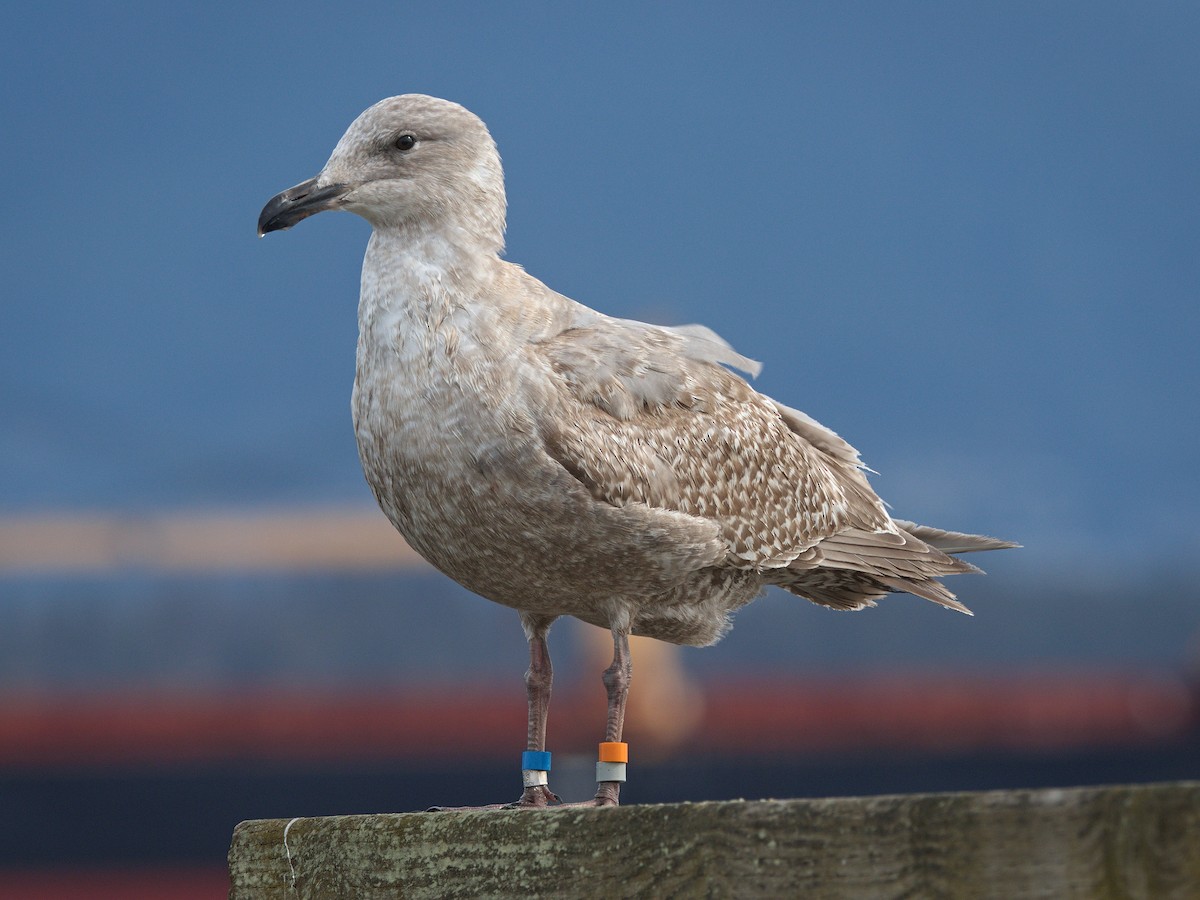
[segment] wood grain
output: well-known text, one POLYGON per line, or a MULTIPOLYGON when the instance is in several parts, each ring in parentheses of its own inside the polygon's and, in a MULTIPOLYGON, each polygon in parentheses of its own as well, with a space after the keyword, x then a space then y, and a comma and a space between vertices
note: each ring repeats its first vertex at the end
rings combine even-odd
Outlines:
POLYGON ((236 828, 230 853, 231 900, 424 897, 598 897, 1029 898, 1200 898, 1200 782, 1157 785, 832 799, 743 801, 637 806, 600 810, 486 811, 341 816, 244 822, 236 828))

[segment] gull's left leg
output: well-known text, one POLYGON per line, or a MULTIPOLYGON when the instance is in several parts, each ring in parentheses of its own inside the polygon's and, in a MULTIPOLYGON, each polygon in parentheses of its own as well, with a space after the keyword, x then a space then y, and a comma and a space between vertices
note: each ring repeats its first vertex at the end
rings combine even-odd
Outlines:
MULTIPOLYGON (((612 663, 602 675, 608 698, 608 710, 605 737, 606 744, 619 746, 620 755, 624 757, 624 746, 621 742, 624 718, 632 668, 629 646, 629 624, 613 625, 614 655, 612 663)), ((620 785, 624 782, 625 762, 622 758, 621 762, 598 763, 598 788, 595 797, 595 806, 615 806, 619 804, 620 785), (605 780, 605 775, 617 776, 620 780, 605 780)))

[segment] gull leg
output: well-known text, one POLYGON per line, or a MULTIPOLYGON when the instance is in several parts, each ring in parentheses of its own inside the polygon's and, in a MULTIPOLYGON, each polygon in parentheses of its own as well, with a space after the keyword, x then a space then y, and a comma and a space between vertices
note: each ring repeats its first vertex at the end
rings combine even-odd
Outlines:
MULTIPOLYGON (((629 645, 629 626, 613 627, 614 653, 612 665, 602 674, 608 697, 608 711, 605 736, 605 742, 620 742, 632 669, 629 645)), ((620 781, 600 781, 594 801, 596 806, 615 806, 619 804, 620 781)))
MULTIPOLYGON (((553 669, 547 643, 547 634, 553 618, 522 616, 522 622, 528 638, 530 651, 530 665, 525 675, 528 703, 527 751, 545 751, 548 711, 552 691, 553 669)), ((547 785, 530 785, 526 784, 521 798, 512 807, 541 807, 560 802, 560 798, 548 789, 547 785)))
MULTIPOLYGON (((521 615, 521 621, 529 642, 530 654, 530 664, 525 676, 528 704, 527 751, 545 751, 548 711, 552 689, 553 671, 547 641, 547 635, 554 618, 521 615)), ((493 804, 480 807, 430 807, 429 812, 472 809, 510 809, 543 808, 561 801, 545 784, 527 784, 519 801, 507 804, 493 804)))

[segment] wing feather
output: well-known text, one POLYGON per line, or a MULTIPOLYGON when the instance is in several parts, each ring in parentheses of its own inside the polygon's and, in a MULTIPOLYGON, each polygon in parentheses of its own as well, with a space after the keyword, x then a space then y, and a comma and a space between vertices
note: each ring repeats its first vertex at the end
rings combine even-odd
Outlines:
POLYGON ((600 500, 615 504, 644 503, 718 521, 729 547, 729 564, 743 568, 771 569, 787 566, 816 543, 847 528, 878 529, 886 526, 888 515, 858 469, 857 454, 847 443, 799 412, 783 409, 720 364, 751 365, 709 330, 694 326, 673 330, 594 315, 537 345, 562 390, 562 406, 548 413, 547 450, 600 500))

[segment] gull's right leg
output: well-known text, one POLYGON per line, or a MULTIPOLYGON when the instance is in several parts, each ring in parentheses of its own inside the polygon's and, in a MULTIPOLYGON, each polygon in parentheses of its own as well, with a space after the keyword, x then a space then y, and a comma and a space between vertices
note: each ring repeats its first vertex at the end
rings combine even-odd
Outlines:
POLYGON ((525 675, 528 703, 527 747, 522 759, 523 793, 518 801, 508 804, 495 804, 479 807, 432 807, 428 811, 442 811, 468 809, 509 809, 542 808, 561 802, 548 788, 549 756, 545 751, 548 711, 552 691, 553 671, 547 641, 547 634, 555 617, 529 615, 521 613, 521 621, 529 643, 530 653, 530 665, 525 675))
POLYGON ((530 665, 525 675, 528 703, 527 752, 523 758, 536 761, 541 754, 545 754, 545 770, 523 766, 524 789, 522 797, 510 808, 541 807, 560 802, 560 798, 549 790, 547 782, 549 756, 545 751, 548 711, 552 692, 553 670, 546 637, 554 617, 539 617, 522 614, 521 619, 528 639, 530 651, 530 665))

